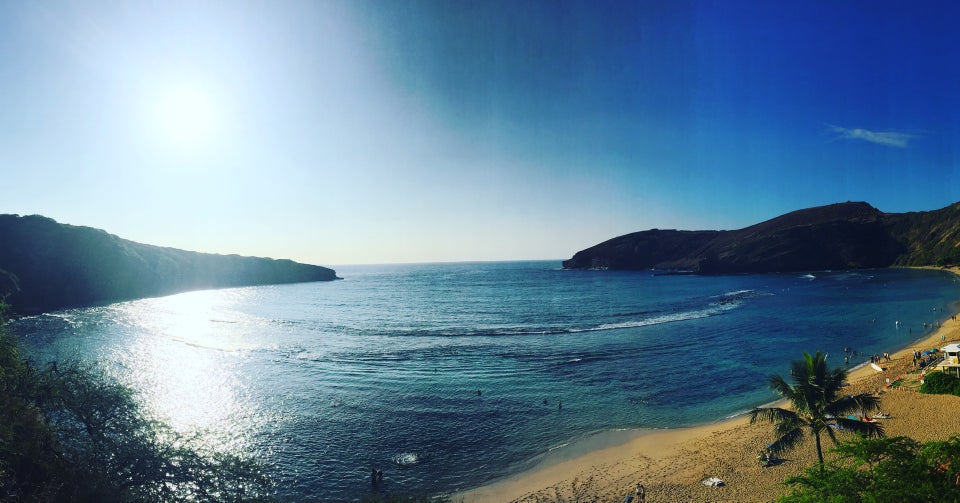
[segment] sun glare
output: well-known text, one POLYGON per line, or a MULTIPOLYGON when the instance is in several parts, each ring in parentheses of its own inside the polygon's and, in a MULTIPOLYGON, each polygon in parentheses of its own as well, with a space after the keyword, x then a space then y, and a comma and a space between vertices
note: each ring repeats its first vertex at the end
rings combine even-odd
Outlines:
POLYGON ((172 87, 162 92, 155 102, 154 113, 157 128, 165 141, 177 148, 193 148, 205 145, 211 142, 216 134, 220 117, 213 95, 200 88, 193 86, 182 85, 172 87))
MULTIPOLYGON (((182 433, 204 431, 226 423, 243 411, 242 384, 235 367, 242 359, 242 352, 253 347, 242 334, 236 333, 235 326, 239 315, 230 306, 246 293, 235 289, 191 292, 124 304, 125 308, 140 319, 145 330, 132 352, 122 355, 137 385, 149 398, 152 412, 182 433)), ((212 447, 226 447, 226 438, 204 439, 212 447)))

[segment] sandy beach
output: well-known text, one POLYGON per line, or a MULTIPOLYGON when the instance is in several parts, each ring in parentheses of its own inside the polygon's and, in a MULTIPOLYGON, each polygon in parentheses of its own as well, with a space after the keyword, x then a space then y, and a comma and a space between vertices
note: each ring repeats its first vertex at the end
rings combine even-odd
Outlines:
MULTIPOLYGON (((454 496, 453 500, 467 503, 532 502, 558 501, 561 497, 578 501, 621 502, 639 482, 645 485, 647 502, 735 501, 740 502, 770 502, 791 489, 782 483, 817 461, 811 437, 799 447, 786 453, 782 464, 765 468, 757 462, 757 454, 774 439, 772 425, 767 423, 750 425, 747 415, 732 419, 700 426, 656 431, 639 436, 623 444, 596 450, 563 462, 548 464, 454 496), (719 477, 726 486, 715 488, 707 487, 700 482, 709 477, 719 477)), ((888 372, 880 373, 865 364, 850 371, 848 394, 871 392, 881 396, 881 410, 891 415, 882 422, 887 436, 905 436, 921 441, 945 439, 960 432, 960 396, 923 395, 915 391, 915 376, 908 375, 913 369, 912 352, 917 349, 939 348, 950 342, 960 342, 960 322, 948 318, 936 332, 891 354, 891 361, 883 363, 888 372), (886 389, 887 375, 893 382, 903 375, 907 376, 904 386, 886 389)), ((797 359, 801 355, 784 355, 785 359, 797 359)), ((824 449, 828 450, 833 445, 825 439, 824 449)), ((837 365, 837 359, 843 356, 832 357, 831 366, 837 365)))

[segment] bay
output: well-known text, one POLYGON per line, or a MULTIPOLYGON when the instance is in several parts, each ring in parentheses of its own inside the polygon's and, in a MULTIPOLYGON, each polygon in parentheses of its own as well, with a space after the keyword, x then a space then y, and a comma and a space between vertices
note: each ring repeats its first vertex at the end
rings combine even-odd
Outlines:
POLYGON ((101 361, 112 374, 135 389, 150 412, 183 432, 199 432, 211 448, 248 454, 268 464, 282 495, 301 501, 353 501, 370 490, 370 469, 384 470, 383 491, 437 493, 472 487, 529 467, 599 432, 694 425, 734 416, 775 398, 765 385, 770 373, 785 373, 802 351, 827 350, 832 365, 842 365, 845 346, 859 353, 851 365, 865 362, 869 355, 906 346, 933 330, 935 322, 955 314, 959 289, 954 275, 941 271, 898 269, 727 276, 654 276, 649 272, 565 271, 558 261, 431 264, 336 267, 343 281, 205 291, 52 313, 18 320, 11 325, 37 362, 75 358, 101 361))

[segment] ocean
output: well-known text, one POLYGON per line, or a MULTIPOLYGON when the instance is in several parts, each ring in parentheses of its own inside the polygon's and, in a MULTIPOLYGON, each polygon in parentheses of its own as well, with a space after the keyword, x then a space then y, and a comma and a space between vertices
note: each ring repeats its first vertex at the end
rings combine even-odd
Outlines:
POLYGON ((615 443, 644 430, 703 424, 740 414, 776 398, 765 384, 770 373, 786 374, 801 352, 827 351, 832 365, 843 365, 845 346, 858 352, 852 365, 867 361, 870 355, 906 346, 932 331, 935 323, 956 313, 960 287, 953 275, 940 271, 896 269, 729 276, 656 276, 648 272, 562 270, 558 261, 336 267, 342 281, 201 291, 21 318, 10 325, 37 362, 77 357, 102 362, 112 374, 135 389, 149 411, 184 433, 200 432, 210 448, 250 454, 268 465, 281 495, 299 501, 355 501, 370 490, 369 470, 383 469, 385 492, 446 493, 468 488, 605 443, 615 443))

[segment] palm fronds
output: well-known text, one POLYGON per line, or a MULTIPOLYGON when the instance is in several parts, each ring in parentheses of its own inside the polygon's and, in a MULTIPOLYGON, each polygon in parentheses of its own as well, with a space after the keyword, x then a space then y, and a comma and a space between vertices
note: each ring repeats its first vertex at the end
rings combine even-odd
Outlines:
POLYGON ((863 420, 867 412, 879 408, 879 398, 872 395, 864 394, 847 397, 840 396, 847 373, 843 368, 829 369, 826 362, 827 354, 819 351, 812 355, 803 352, 803 358, 792 362, 790 375, 792 384, 777 374, 769 377, 770 388, 790 403, 792 410, 773 407, 752 409, 750 423, 763 422, 773 422, 776 439, 768 449, 777 454, 795 447, 804 439, 804 430, 809 430, 815 438, 819 463, 824 464, 820 444, 821 434, 825 434, 836 444, 836 430, 855 432, 863 436, 884 437, 884 431, 880 424, 863 420))

